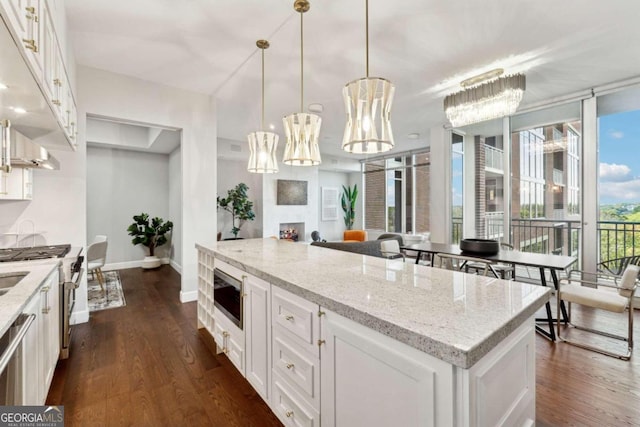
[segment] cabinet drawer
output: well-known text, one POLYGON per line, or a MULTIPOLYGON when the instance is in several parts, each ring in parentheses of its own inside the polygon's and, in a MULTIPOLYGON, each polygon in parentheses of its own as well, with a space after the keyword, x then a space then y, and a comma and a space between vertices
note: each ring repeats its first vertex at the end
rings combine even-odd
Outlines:
POLYGON ((272 324, 278 326, 291 333, 292 337, 309 352, 314 355, 318 355, 319 353, 317 342, 319 338, 319 320, 318 318, 319 306, 281 289, 274 286, 272 292, 272 324))
POLYGON ((271 408, 285 426, 308 427, 319 427, 319 413, 308 405, 295 391, 290 388, 286 382, 282 380, 278 374, 274 372, 273 380, 271 408))
POLYGON ((245 338, 244 331, 235 326, 221 311, 214 307, 213 311, 214 329, 214 339, 219 349, 223 351, 244 377, 244 360, 245 338))
POLYGON ((320 404, 319 365, 319 359, 311 357, 305 352, 301 350, 298 346, 286 339, 284 335, 275 330, 273 341, 273 369, 277 372, 305 398, 310 402, 315 409, 319 410, 320 404))

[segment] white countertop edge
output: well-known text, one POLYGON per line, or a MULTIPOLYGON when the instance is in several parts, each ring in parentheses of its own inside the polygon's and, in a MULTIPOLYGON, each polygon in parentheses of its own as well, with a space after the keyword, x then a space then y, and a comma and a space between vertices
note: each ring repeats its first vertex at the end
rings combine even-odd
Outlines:
POLYGON ((36 293, 46 278, 61 264, 61 258, 53 258, 44 260, 13 262, 0 264, 0 273, 29 272, 25 277, 5 294, 0 297, 0 336, 5 334, 18 317, 23 311, 27 304, 36 293))
MULTIPOLYGON (((498 328, 477 345, 466 350, 447 343, 444 343, 391 322, 377 317, 330 298, 325 297, 244 264, 240 261, 229 257, 215 249, 208 248, 196 243, 196 248, 224 261, 231 265, 265 280, 279 287, 363 325, 444 361, 465 369, 470 368, 504 339, 528 319, 549 300, 551 291, 541 287, 541 293, 524 309, 498 328)), ((327 250, 335 250, 333 249, 321 248, 327 250)))

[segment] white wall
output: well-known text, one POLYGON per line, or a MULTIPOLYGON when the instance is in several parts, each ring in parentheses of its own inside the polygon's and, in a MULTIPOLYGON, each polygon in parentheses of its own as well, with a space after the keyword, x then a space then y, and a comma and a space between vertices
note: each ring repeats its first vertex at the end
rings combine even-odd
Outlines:
MULTIPOLYGON (((227 191, 233 188, 240 183, 245 183, 249 187, 248 194, 249 199, 254 203, 253 210, 256 216, 255 220, 245 222, 238 236, 245 238, 263 237, 263 215, 262 202, 263 186, 262 182, 263 178, 262 174, 251 173, 247 171, 247 160, 232 160, 219 157, 217 162, 218 166, 217 171, 217 195, 221 197, 227 197, 227 191)), ((234 237, 231 233, 232 223, 232 218, 230 213, 220 209, 218 212, 217 227, 217 231, 222 231, 222 238, 234 237)))
MULTIPOLYGON (((165 155, 109 148, 87 147, 87 242, 93 241, 95 235, 107 235, 108 241, 107 264, 121 264, 113 267, 124 268, 137 266, 142 259, 148 255, 148 248, 142 245, 132 245, 131 239, 126 230, 133 221, 133 216, 145 212, 152 217, 160 217, 166 221, 171 219, 169 211, 169 156, 165 155)), ((156 249, 156 257, 165 258, 169 256, 171 246, 167 244, 156 249)))
MULTIPOLYGON (((346 228, 344 224, 344 214, 339 201, 343 191, 343 186, 349 186, 349 173, 327 171, 319 170, 319 187, 318 191, 320 202, 318 206, 319 224, 318 230, 322 238, 328 241, 342 240, 344 231, 346 228), (322 208, 321 204, 322 192, 322 187, 333 187, 338 189, 338 219, 331 221, 322 221, 322 208)), ((360 185, 358 185, 358 191, 361 191, 360 185)))
POLYGON ((214 245, 216 240, 215 228, 209 225, 217 220, 216 203, 213 191, 216 187, 216 113, 214 99, 210 96, 186 91, 130 77, 88 67, 78 67, 77 71, 79 102, 79 123, 84 130, 87 114, 95 115, 169 128, 182 131, 181 149, 182 191, 182 281, 180 298, 182 302, 197 300, 197 259, 196 242, 206 245, 214 245))
POLYGON ((181 148, 179 147, 169 155, 169 217, 172 221, 174 225, 171 242, 171 252, 170 256, 172 265, 178 272, 182 273, 182 190, 181 186, 182 180, 181 155, 181 148))
POLYGON ((311 241, 310 233, 318 229, 319 209, 319 190, 318 167, 310 167, 290 166, 279 164, 280 171, 276 174, 263 174, 263 233, 264 237, 279 236, 279 223, 305 223, 305 241, 311 241), (277 197, 277 179, 308 181, 308 204, 298 206, 276 205, 277 197))

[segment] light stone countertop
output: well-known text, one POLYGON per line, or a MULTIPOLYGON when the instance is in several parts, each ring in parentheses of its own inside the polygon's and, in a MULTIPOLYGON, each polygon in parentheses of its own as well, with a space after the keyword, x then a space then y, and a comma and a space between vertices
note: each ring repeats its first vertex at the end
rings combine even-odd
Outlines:
POLYGON ((5 294, 0 296, 0 336, 4 334, 23 311, 30 299, 35 295, 45 279, 57 268, 61 261, 60 257, 43 260, 0 263, 0 273, 29 272, 26 276, 5 294))
POLYGON ((399 260, 389 260, 303 244, 267 239, 247 239, 243 240, 215 242, 207 247, 196 244, 196 248, 232 265, 372 329, 447 362, 463 368, 470 368, 486 354, 537 311, 550 298, 550 288, 417 265, 399 260))

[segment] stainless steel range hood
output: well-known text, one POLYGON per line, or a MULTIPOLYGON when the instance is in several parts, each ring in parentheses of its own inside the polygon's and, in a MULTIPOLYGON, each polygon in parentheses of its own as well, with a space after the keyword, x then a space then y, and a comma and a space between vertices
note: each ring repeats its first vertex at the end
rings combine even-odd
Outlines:
POLYGON ((13 167, 20 168, 38 168, 54 170, 58 170, 60 167, 59 161, 49 154, 47 150, 12 128, 8 120, 2 121, 2 152, 3 156, 2 161, 2 169, 9 172, 13 167), (7 155, 10 159, 7 161, 7 155))

